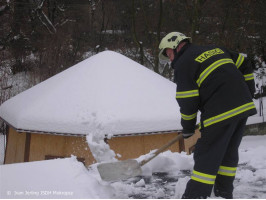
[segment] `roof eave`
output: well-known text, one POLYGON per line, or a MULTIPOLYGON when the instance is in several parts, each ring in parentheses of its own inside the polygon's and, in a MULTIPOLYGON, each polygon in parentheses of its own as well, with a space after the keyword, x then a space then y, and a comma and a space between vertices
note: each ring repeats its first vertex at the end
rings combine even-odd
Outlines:
MULTIPOLYGON (((43 134, 54 135, 69 136, 80 137, 84 137, 88 135, 86 134, 76 134, 70 133, 56 132, 46 131, 30 130, 17 128, 13 125, 9 123, 2 118, 0 117, 7 125, 11 127, 19 133, 26 133, 43 134)), ((111 136, 113 137, 126 137, 133 136, 150 135, 164 134, 171 133, 178 133, 182 131, 180 130, 165 130, 167 131, 162 131, 144 132, 137 133, 119 134, 115 134, 111 136)), ((107 138, 107 135, 106 136, 107 138)))

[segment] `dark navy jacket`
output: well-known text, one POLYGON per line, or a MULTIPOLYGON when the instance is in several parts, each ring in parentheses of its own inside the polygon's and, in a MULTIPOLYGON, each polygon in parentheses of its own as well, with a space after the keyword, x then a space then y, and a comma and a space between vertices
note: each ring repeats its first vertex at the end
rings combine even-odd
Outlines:
POLYGON ((181 117, 181 125, 182 123, 184 133, 194 132, 196 123, 197 113, 199 110, 201 113, 201 119, 200 128, 207 128, 211 126, 217 126, 232 122, 235 118, 241 118, 256 114, 256 109, 252 99, 255 91, 255 87, 252 67, 250 63, 243 55, 229 51, 225 48, 212 46, 199 46, 192 44, 186 44, 175 56, 175 58, 172 63, 174 70, 174 80, 177 85, 176 98, 180 107, 181 117))

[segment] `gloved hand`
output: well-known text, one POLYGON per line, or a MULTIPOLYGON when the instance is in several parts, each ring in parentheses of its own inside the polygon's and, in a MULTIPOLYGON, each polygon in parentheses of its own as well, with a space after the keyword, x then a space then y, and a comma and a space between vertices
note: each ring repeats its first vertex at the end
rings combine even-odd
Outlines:
POLYGON ((193 132, 184 132, 186 133, 183 132, 182 134, 183 138, 187 139, 193 135, 195 133, 193 132))

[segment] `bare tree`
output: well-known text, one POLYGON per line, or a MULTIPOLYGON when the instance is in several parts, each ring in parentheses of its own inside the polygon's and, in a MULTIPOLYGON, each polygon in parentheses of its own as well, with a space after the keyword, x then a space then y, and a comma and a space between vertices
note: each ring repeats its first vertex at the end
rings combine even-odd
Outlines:
POLYGON ((133 40, 138 47, 139 48, 140 56, 140 62, 143 66, 144 62, 144 57, 143 42, 138 39, 136 28, 136 15, 135 0, 132 0, 132 34, 133 40))

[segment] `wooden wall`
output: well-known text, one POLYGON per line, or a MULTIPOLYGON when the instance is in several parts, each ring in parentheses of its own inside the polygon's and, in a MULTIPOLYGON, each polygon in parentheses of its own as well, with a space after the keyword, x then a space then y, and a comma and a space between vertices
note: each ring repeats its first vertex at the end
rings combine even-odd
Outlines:
MULTIPOLYGON (((73 154, 79 158, 83 159, 86 166, 88 166, 96 162, 89 148, 85 137, 83 137, 43 134, 25 133, 19 133, 10 127, 9 129, 5 159, 5 164, 24 162, 46 160, 44 159, 51 158, 69 157, 73 154)), ((120 154, 119 160, 123 160, 135 158, 148 153, 152 150, 157 149, 164 145, 178 135, 178 133, 163 133, 165 134, 160 134, 118 137, 114 137, 107 141, 111 149, 115 151, 116 154, 120 154)), ((176 143, 169 148, 172 152, 180 152, 184 149, 188 154, 191 150, 191 146, 194 146, 200 134, 199 132, 187 140, 182 140, 176 143)))
POLYGON ((50 156, 55 157, 69 157, 72 155, 77 156, 77 157, 85 160, 85 165, 87 166, 95 162, 95 160, 91 153, 86 141, 86 137, 64 136, 58 135, 36 134, 31 134, 30 151, 29 157, 29 161, 45 160, 45 156, 48 157, 50 156))
POLYGON ((15 163, 24 162, 25 149, 26 137, 26 133, 24 133, 18 134, 14 129, 10 128, 9 128, 7 141, 7 145, 5 155, 5 164, 15 163))
MULTIPOLYGON (((111 149, 115 151, 117 153, 121 155, 121 156, 122 157, 117 159, 122 160, 136 158, 142 155, 149 153, 151 150, 158 149, 167 143, 178 135, 178 133, 164 133, 166 134, 144 135, 137 136, 119 137, 115 137, 110 140, 108 140, 108 144, 109 144, 111 149)), ((182 143, 184 141, 178 142, 177 142, 167 149, 173 152, 181 152, 182 148, 182 143)))
POLYGON ((84 159, 84 164, 87 166, 95 162, 95 160, 91 153, 86 141, 85 137, 66 136, 58 135, 41 134, 27 133, 18 133, 13 128, 9 128, 8 138, 5 159, 5 164, 24 162, 33 161, 40 161, 50 157, 58 158, 65 157, 69 157, 73 154, 82 160, 84 159), (28 134, 28 139, 26 139, 27 137, 28 134))
POLYGON ((195 145, 198 139, 200 138, 201 134, 199 130, 197 129, 195 132, 195 134, 189 138, 184 140, 184 151, 188 153, 186 154, 191 154, 194 150, 195 145))
MULTIPOLYGON (((111 149, 115 151, 117 153, 121 155, 121 158, 117 157, 120 160, 131 159, 136 158, 142 155, 149 153, 151 150, 158 149, 169 142, 170 141, 178 135, 178 133, 163 133, 165 134, 149 135, 134 136, 122 137, 117 137, 113 138, 110 140, 108 140, 108 144, 109 144, 111 149)), ((196 130, 195 134, 191 137, 185 140, 182 140, 174 144, 169 148, 166 150, 170 150, 173 152, 179 152, 184 151, 188 153, 186 154, 190 154, 193 152, 195 144, 200 136, 200 134, 199 130, 196 130)))

